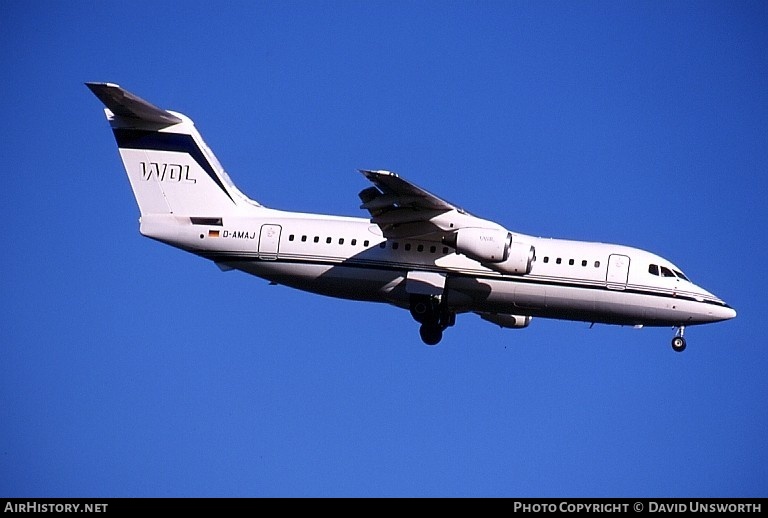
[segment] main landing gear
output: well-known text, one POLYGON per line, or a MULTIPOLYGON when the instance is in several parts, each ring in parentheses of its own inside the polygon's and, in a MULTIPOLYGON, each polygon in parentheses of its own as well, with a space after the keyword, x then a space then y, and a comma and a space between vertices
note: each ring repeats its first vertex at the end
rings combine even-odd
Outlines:
POLYGON ((686 346, 686 341, 684 337, 684 326, 678 326, 674 337, 671 343, 673 350, 677 352, 681 352, 685 350, 686 346))
POLYGON ((412 295, 410 302, 410 311, 413 318, 422 325, 419 330, 422 341, 427 345, 432 346, 436 345, 441 341, 444 329, 455 324, 456 315, 441 303, 440 298, 436 296, 422 295, 412 295))

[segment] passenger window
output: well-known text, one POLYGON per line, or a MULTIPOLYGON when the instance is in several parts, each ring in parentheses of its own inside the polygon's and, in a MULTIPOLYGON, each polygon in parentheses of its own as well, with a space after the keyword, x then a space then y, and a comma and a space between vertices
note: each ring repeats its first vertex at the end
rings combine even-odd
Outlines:
POLYGON ((443 247, 442 252, 444 254, 448 254, 449 252, 449 251, 448 247, 443 247))
POLYGON ((406 243, 404 246, 404 248, 406 251, 410 251, 411 247, 411 244, 410 243, 406 243))
POLYGON ((430 253, 435 253, 436 251, 436 246, 431 246, 430 249, 430 253))
POLYGON ((651 263, 648 270, 650 274, 657 276, 659 276, 659 269, 658 265, 652 264, 651 263))
POLYGON ((330 244, 332 242, 332 238, 331 237, 327 237, 326 242, 328 244, 330 244))
POLYGON ((365 240, 363 244, 365 246, 363 247, 368 247, 369 245, 369 240, 365 240))
POLYGON ((570 259, 569 261, 569 265, 574 265, 574 259, 570 259))
POLYGON ((354 246, 356 245, 356 239, 352 239, 351 241, 351 245, 354 246))
POLYGON ((423 252, 424 248, 424 246, 420 244, 419 244, 417 248, 418 253, 419 252, 423 252))
POLYGON ((315 236, 314 239, 314 243, 318 243, 319 241, 319 236, 315 236))
POLYGON ((595 261, 594 265, 596 269, 600 267, 600 261, 595 261))
POLYGON ((382 241, 379 245, 380 248, 382 249, 386 248, 386 241, 382 241))
POLYGON ((562 261, 561 258, 557 258, 556 261, 557 264, 561 264, 562 261))
POLYGON ((294 241, 294 235, 292 234, 290 235, 289 236, 289 241, 294 241))
POLYGON ((302 243, 303 242, 306 242, 307 238, 306 234, 305 236, 304 234, 301 238, 302 243))
POLYGON ((582 260, 582 264, 581 262, 582 267, 586 267, 587 266, 587 262, 586 260, 582 260))
POLYGON ((392 247, 393 250, 397 250, 399 247, 399 243, 397 242, 393 242, 392 247))
POLYGON ((543 262, 546 263, 550 262, 549 261, 549 257, 547 256, 546 256, 543 258, 543 262))
POLYGON ((344 243, 344 238, 339 238, 339 245, 343 245, 344 243))

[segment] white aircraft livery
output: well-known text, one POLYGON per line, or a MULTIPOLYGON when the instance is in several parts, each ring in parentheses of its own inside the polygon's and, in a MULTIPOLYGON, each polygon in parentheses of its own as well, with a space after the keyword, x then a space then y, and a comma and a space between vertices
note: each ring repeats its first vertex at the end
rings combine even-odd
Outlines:
POLYGON ((239 191, 187 116, 157 107, 112 83, 85 83, 103 104, 140 211, 140 234, 213 261, 223 270, 240 270, 277 284, 328 296, 390 304, 408 310, 420 327, 420 336, 427 345, 439 344, 445 329, 455 324, 457 314, 470 313, 505 328, 527 328, 534 317, 630 326, 667 326, 675 329, 671 347, 678 352, 685 349, 684 327, 733 319, 737 313, 722 300, 689 280, 678 267, 658 255, 629 246, 534 237, 511 231, 496 223, 476 216, 386 170, 360 170, 371 185, 360 192, 361 208, 370 214, 369 219, 283 211, 264 207, 239 191))

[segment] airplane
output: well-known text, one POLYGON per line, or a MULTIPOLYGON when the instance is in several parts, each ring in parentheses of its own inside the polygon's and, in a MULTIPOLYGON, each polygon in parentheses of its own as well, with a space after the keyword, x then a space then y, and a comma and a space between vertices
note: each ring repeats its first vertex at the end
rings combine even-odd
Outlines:
POLYGON ((671 345, 678 353, 685 349, 684 327, 728 320, 736 317, 736 311, 716 296, 690 281, 676 265, 654 253, 623 245, 536 237, 512 231, 495 222, 478 217, 387 170, 358 170, 372 184, 357 195, 370 216, 365 218, 283 211, 266 207, 240 192, 203 140, 191 119, 179 112, 161 109, 113 83, 84 83, 102 103, 140 212, 139 231, 145 236, 212 261, 223 271, 239 270, 278 284, 317 294, 353 300, 385 303, 408 310, 419 326, 423 343, 436 346, 459 314, 472 313, 503 328, 527 328, 534 317, 626 326, 672 327, 675 331, 671 345))

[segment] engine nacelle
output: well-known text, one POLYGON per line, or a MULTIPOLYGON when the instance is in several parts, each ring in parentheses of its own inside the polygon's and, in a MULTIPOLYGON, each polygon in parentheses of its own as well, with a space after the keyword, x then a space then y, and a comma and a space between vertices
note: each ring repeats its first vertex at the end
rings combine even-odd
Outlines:
POLYGON ((444 239, 445 243, 455 248, 457 252, 465 255, 479 262, 484 266, 504 274, 523 275, 530 273, 535 254, 535 249, 532 245, 514 241, 514 234, 502 229, 490 229, 469 227, 458 229, 451 237, 444 239))
POLYGON ((532 316, 525 316, 508 314, 486 313, 477 313, 483 319, 498 325, 504 328, 521 329, 529 326, 532 319, 532 316))
POLYGON ((515 275, 526 275, 530 273, 535 255, 535 249, 532 245, 513 241, 508 250, 508 258, 502 263, 484 264, 489 268, 493 269, 501 273, 515 275))
POLYGON ((455 242, 449 244, 455 248, 458 252, 467 256, 481 263, 500 263, 508 260, 510 247, 512 243, 512 234, 505 230, 477 228, 460 228, 452 237, 455 242))

